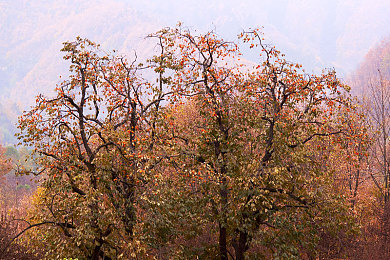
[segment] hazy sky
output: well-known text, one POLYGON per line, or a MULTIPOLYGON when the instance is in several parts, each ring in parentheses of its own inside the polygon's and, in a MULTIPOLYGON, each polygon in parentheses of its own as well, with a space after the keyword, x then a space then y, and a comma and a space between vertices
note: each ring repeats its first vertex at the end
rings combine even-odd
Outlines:
MULTIPOLYGON (((167 26, 174 27, 179 20, 186 26, 201 32, 216 30, 218 34, 226 40, 235 41, 242 30, 255 27, 263 27, 267 43, 274 45, 285 54, 288 60, 303 64, 306 71, 319 73, 323 68, 334 67, 340 77, 344 78, 356 68, 370 48, 374 46, 382 39, 390 35, 390 0, 233 0, 40 0, 0 0, 0 143, 14 143, 15 123, 20 112, 32 106, 36 96, 40 93, 51 95, 60 75, 66 75, 69 64, 62 60, 62 42, 74 40, 76 36, 86 37, 101 44, 106 49, 116 49, 125 54, 137 51, 138 56, 150 56, 155 47, 144 39, 146 35, 167 26)), ((256 62, 256 58, 246 55, 246 59, 256 62)))
MULTIPOLYGON (((278 49, 287 54, 287 60, 302 63, 308 72, 319 72, 323 68, 335 67, 342 78, 355 69, 369 49, 390 33, 390 0, 272 0, 243 0, 239 1, 229 0, 220 1, 216 0, 166 0, 160 1, 152 0, 132 1, 128 0, 86 1, 65 0, 61 1, 47 0, 0 0, 0 82, 0 102, 16 102, 22 106, 28 105, 39 92, 47 92, 54 87, 60 74, 65 74, 67 64, 61 60, 60 48, 62 42, 73 39, 78 35, 100 42, 106 48, 130 52, 134 49, 141 53, 147 53, 153 50, 142 41, 145 35, 166 26, 174 26, 179 20, 188 27, 202 31, 214 29, 227 40, 235 40, 238 33, 247 28, 263 26, 267 43, 275 44, 278 49)), ((255 60, 254 57, 246 57, 255 60)))
POLYGON ((249 27, 264 26, 267 40, 276 45, 294 61, 306 63, 310 70, 325 67, 334 67, 344 74, 355 68, 370 47, 386 36, 390 34, 390 0, 276 0, 272 1, 264 0, 258 0, 236 1, 232 0, 218 1, 209 0, 191 1, 158 1, 146 0, 134 5, 137 10, 150 16, 155 17, 163 24, 173 24, 178 20, 196 28, 205 29, 215 28, 223 35, 233 39, 241 30, 249 27))

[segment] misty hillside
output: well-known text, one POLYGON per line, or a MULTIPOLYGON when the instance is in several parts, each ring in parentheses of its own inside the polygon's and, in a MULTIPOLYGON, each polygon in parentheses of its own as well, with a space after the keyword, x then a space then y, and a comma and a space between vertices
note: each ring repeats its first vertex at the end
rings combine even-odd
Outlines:
POLYGON ((53 83, 57 82, 60 75, 66 72, 67 64, 62 61, 62 55, 59 51, 62 47, 62 43, 73 39, 77 36, 85 37, 100 43, 105 47, 127 51, 134 49, 139 49, 139 43, 145 35, 145 32, 154 31, 157 27, 152 25, 146 18, 122 3, 113 3, 108 6, 104 1, 99 2, 93 1, 84 2, 70 1, 64 1, 59 4, 46 1, 17 1, 17 3, 2 4, 1 24, 10 24, 0 32, 0 44, 2 51, 0 60, 1 76, 6 79, 1 83, 0 88, 3 92, 2 99, 10 98, 19 105, 25 105, 27 100, 28 104, 38 92, 46 92, 53 89, 53 83))
POLYGON ((59 75, 66 75, 68 64, 62 60, 62 55, 60 51, 63 42, 72 40, 79 35, 100 43, 104 47, 119 50, 126 53, 131 52, 136 48, 139 53, 147 49, 142 43, 146 32, 156 31, 158 27, 151 22, 147 17, 138 13, 123 3, 118 2, 112 3, 108 7, 105 2, 87 1, 88 2, 70 1, 55 2, 47 1, 14 1, 0 4, 0 23, 8 25, 0 29, 0 75, 2 79, 0 83, 0 100, 1 104, 0 119, 0 140, 4 143, 15 143, 13 136, 16 129, 13 125, 17 122, 17 116, 19 112, 29 108, 33 103, 35 96, 41 93, 50 94, 59 80, 59 75))
POLYGON ((18 106, 14 103, 7 104, 3 103, 4 104, 0 104, 0 137, 1 143, 6 145, 15 144, 17 143, 17 139, 14 135, 17 130, 15 125, 17 121, 16 121, 18 116, 21 112, 18 106))
MULTIPOLYGON (((17 0, 0 2, 0 78, 0 101, 2 105, 2 121, 7 122, 1 125, 0 137, 4 138, 15 131, 9 128, 16 119, 17 110, 23 111, 33 105, 34 97, 39 93, 50 94, 61 75, 66 75, 68 64, 62 60, 62 55, 59 51, 63 42, 73 40, 77 36, 85 37, 101 44, 104 49, 117 49, 122 53, 133 54, 135 49, 138 56, 148 56, 153 50, 153 45, 145 43, 144 36, 166 26, 174 26, 179 20, 191 28, 202 31, 216 29, 219 34, 229 40, 235 40, 238 33, 250 27, 263 26, 268 43, 276 45, 282 52, 286 53, 289 60, 301 62, 308 72, 314 71, 319 72, 324 68, 335 67, 340 76, 344 76, 355 68, 370 47, 385 35, 389 18, 385 11, 389 3, 380 0, 374 4, 367 0, 353 1, 300 1, 282 1, 281 3, 248 1, 238 4, 234 1, 179 1, 151 1, 134 2, 120 0, 110 1, 50 1, 40 0, 34 1, 17 0)), ((255 62, 257 57, 244 57, 255 62)))

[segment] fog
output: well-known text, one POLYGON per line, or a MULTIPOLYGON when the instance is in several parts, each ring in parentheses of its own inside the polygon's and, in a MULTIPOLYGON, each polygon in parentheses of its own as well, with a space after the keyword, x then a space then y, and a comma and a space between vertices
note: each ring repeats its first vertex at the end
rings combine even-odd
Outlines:
MULTIPOLYGON (((200 31, 216 30, 220 36, 228 40, 235 41, 237 34, 246 29, 256 27, 263 27, 267 43, 274 45, 285 54, 288 60, 301 63, 308 72, 320 72, 324 68, 335 68, 339 76, 344 78, 357 67, 369 49, 389 34, 390 17, 388 13, 390 1, 348 0, 342 1, 296 0, 264 1, 247 0, 241 1, 191 1, 155 0, 133 1, 118 0, 102 1, 77 1, 73 0, 59 1, 35 0, 2 0, 0 5, 0 99, 2 110, 2 117, 9 117, 15 123, 15 107, 24 110, 33 104, 34 97, 40 93, 50 94, 59 80, 59 75, 66 75, 68 64, 62 60, 61 48, 62 42, 71 40, 78 36, 85 37, 102 44, 104 49, 117 49, 124 54, 136 52, 141 56, 147 56, 154 51, 151 43, 145 43, 144 37, 148 34, 164 27, 174 27, 179 21, 189 28, 200 31)), ((245 56, 246 59, 256 62, 258 57, 245 56)))

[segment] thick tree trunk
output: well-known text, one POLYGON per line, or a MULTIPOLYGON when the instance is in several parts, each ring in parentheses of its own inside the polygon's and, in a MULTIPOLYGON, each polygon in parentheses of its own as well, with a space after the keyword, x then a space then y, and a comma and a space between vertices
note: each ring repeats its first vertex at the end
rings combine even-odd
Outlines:
POLYGON ((222 260, 228 260, 227 241, 227 230, 226 225, 227 227, 227 221, 226 212, 228 199, 227 196, 228 196, 226 184, 226 177, 222 178, 222 183, 220 191, 220 193, 222 200, 221 220, 219 225, 220 231, 219 238, 220 258, 222 260))
POLYGON ((220 224, 219 244, 220 254, 220 259, 223 260, 228 260, 227 245, 227 233, 226 226, 220 224))
POLYGON ((248 249, 248 247, 247 243, 248 237, 247 233, 243 232, 240 231, 238 240, 236 243, 235 250, 236 260, 244 260, 245 258, 245 253, 248 249))

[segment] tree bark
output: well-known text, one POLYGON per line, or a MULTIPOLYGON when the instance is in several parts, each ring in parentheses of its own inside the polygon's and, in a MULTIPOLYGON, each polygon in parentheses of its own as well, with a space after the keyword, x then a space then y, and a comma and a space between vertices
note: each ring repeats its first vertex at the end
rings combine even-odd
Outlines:
POLYGON ((228 260, 227 243, 227 227, 226 229, 227 224, 226 211, 228 199, 227 196, 226 177, 222 177, 222 183, 220 193, 222 200, 222 204, 221 217, 222 219, 219 224, 219 230, 220 228, 219 237, 220 258, 220 260, 228 260))
POLYGON ((248 245, 247 244, 248 240, 248 236, 246 232, 239 231, 239 237, 237 243, 236 241, 235 250, 236 260, 244 260, 245 258, 245 253, 248 249, 248 245))

